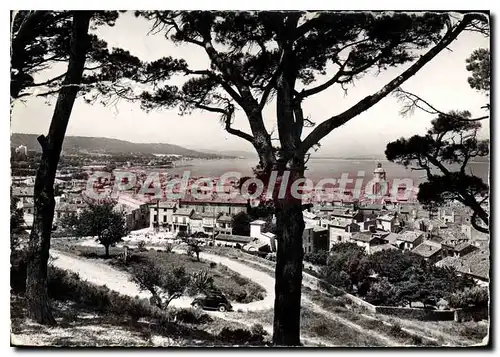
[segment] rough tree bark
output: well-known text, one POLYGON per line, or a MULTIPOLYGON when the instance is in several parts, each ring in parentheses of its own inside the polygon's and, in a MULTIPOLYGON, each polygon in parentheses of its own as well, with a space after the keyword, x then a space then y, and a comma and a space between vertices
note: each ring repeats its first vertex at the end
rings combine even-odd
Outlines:
MULTIPOLYGON (((291 197, 275 200, 276 214, 276 226, 278 241, 276 266, 275 275, 275 293, 273 339, 274 345, 281 346, 296 346, 300 345, 300 319, 303 251, 302 244, 302 236, 305 224, 303 218, 301 200, 291 197)), ((303 177, 303 172, 290 171, 290 182, 303 177)))
POLYGON ((54 193, 54 184, 57 167, 67 126, 82 77, 89 42, 88 31, 91 12, 85 11, 75 11, 73 17, 72 33, 70 43, 70 53, 67 74, 60 90, 47 137, 41 135, 38 139, 42 148, 42 156, 36 176, 34 190, 34 216, 33 227, 29 239, 29 258, 27 271, 26 294, 30 317, 42 324, 56 324, 51 312, 48 295, 47 266, 49 255, 51 232, 55 206, 54 193))
MULTIPOLYGON (((275 275, 275 294, 273 344, 279 346, 300 346, 300 320, 303 252, 302 241, 302 235, 305 226, 302 211, 302 201, 291 188, 293 184, 304 177, 304 156, 300 150, 300 134, 303 124, 295 116, 295 107, 293 99, 297 70, 293 50, 292 41, 284 39, 283 43, 282 72, 277 81, 277 119, 280 143, 276 167, 281 175, 289 173, 288 184, 280 180, 281 184, 287 187, 285 197, 275 197, 278 245, 275 275)), ((298 19, 292 17, 289 22, 290 28, 294 30, 298 19)))

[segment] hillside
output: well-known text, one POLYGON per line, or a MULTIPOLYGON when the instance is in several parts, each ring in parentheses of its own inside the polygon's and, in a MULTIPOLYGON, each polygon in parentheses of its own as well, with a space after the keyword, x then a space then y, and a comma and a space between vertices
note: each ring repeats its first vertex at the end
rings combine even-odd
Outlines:
MULTIPOLYGON (((203 158, 214 158, 223 156, 210 153, 206 153, 189 149, 176 145, 161 143, 134 143, 127 141, 115 139, 99 137, 67 136, 64 141, 63 148, 63 153, 67 154, 86 153, 98 153, 117 154, 121 153, 148 154, 170 154, 203 158)), ((13 133, 11 136, 11 147, 17 147, 21 145, 27 146, 28 150, 32 150, 41 151, 40 145, 37 141, 37 135, 31 134, 13 133)))

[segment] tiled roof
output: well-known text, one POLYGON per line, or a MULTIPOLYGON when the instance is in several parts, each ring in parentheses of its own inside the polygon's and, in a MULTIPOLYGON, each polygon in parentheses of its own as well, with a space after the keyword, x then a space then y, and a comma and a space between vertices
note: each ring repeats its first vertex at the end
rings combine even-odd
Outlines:
POLYGON ((490 261, 489 256, 489 250, 480 250, 458 258, 451 257, 447 257, 436 264, 438 266, 445 266, 454 267, 458 271, 464 274, 466 274, 485 280, 489 280, 490 261))
POLYGON ((176 207, 176 202, 167 201, 163 201, 159 203, 159 208, 166 208, 171 209, 175 207, 176 207))
POLYGON ((476 248, 473 250, 480 249, 476 247, 467 242, 464 242, 459 244, 454 247, 454 251, 459 252, 460 252, 466 249, 467 248, 472 247, 476 248))
POLYGON ((192 209, 188 208, 179 208, 175 213, 174 211, 174 215, 189 216, 190 216, 193 211, 192 209))
POLYGON ((419 231, 405 231, 400 234, 400 240, 403 241, 412 243, 413 242, 419 238, 423 233, 419 231))
POLYGON ((400 240, 400 234, 390 232, 387 236, 384 237, 385 241, 386 239, 389 243, 393 244, 396 243, 397 240, 400 240))
POLYGON ((391 221, 396 218, 395 217, 394 214, 391 214, 389 213, 378 217, 377 219, 385 221, 391 221))
POLYGON ((371 233, 368 233, 360 232, 355 234, 354 234, 351 239, 367 243, 371 242, 371 241, 376 238, 372 237, 371 233))
POLYGON ((383 244, 379 245, 375 245, 371 247, 370 248, 370 253, 372 254, 379 251, 387 250, 391 250, 398 249, 398 248, 390 244, 383 244))
POLYGON ((425 241, 413 249, 412 252, 426 258, 432 257, 432 256, 437 253, 442 249, 438 246, 433 244, 429 244, 429 242, 425 241))
POLYGON ((359 205, 359 210, 381 210, 383 206, 384 205, 378 204, 366 204, 368 205, 360 206, 359 205))
POLYGON ((195 211, 195 213, 194 211, 190 218, 192 220, 202 220, 202 218, 201 214, 195 211))
POLYGON ((251 221, 250 224, 259 225, 263 225, 267 223, 266 221, 262 220, 253 220, 255 221, 251 221))

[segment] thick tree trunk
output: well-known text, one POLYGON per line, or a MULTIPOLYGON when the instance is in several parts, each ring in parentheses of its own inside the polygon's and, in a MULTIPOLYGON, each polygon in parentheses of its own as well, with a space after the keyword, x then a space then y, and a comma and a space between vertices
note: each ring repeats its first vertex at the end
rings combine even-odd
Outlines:
POLYGON ((278 240, 276 269, 275 274, 276 279, 275 288, 274 323, 274 327, 273 344, 279 346, 296 346, 300 345, 300 321, 301 299, 302 271, 303 248, 302 247, 302 237, 304 226, 301 204, 298 200, 288 200, 287 202, 283 202, 276 212, 278 240))
POLYGON ((30 317, 43 324, 54 324, 55 321, 51 313, 48 294, 47 265, 49 256, 51 232, 55 206, 54 193, 54 184, 57 167, 67 126, 75 99, 79 88, 76 86, 80 83, 84 67, 86 54, 88 47, 88 31, 91 12, 76 11, 74 15, 70 48, 70 56, 67 74, 59 94, 47 137, 40 136, 39 141, 42 147, 42 156, 35 180, 34 195, 34 217, 33 226, 29 240, 29 256, 27 272, 26 293, 30 317))

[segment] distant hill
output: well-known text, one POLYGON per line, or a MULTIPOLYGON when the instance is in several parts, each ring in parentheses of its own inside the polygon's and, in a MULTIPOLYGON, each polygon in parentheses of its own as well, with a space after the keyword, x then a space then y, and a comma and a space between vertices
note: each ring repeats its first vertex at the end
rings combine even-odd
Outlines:
MULTIPOLYGON (((117 154, 122 153, 126 154, 130 153, 139 154, 156 154, 179 155, 191 157, 206 158, 214 158, 222 156, 231 157, 231 155, 220 155, 192 150, 176 145, 161 143, 134 143, 127 141, 115 139, 99 137, 66 136, 63 145, 63 151, 65 154, 88 153, 98 153, 117 154)), ((37 139, 38 135, 32 134, 13 133, 11 136, 11 147, 17 147, 24 144, 29 150, 42 151, 37 139)))

